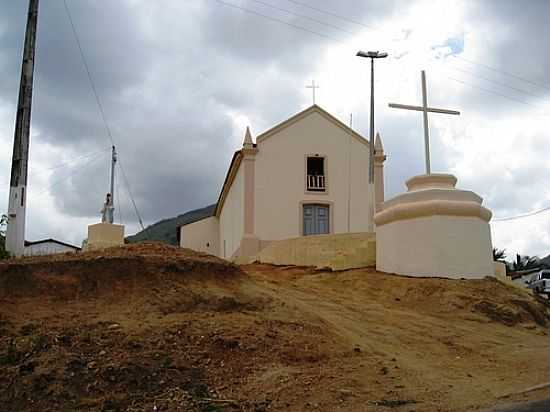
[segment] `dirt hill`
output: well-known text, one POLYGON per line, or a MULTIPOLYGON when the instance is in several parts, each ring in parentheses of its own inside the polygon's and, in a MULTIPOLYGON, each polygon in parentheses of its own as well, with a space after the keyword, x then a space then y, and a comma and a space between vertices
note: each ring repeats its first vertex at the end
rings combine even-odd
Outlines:
MULTIPOLYGON (((504 401, 500 397, 550 380, 550 308, 526 292, 490 278, 482 280, 456 280, 412 278, 382 274, 370 269, 333 272, 307 268, 248 265, 240 268, 215 257, 159 244, 140 244, 99 252, 15 260, 0 263, 0 403, 5 411, 145 411, 161 411, 337 411, 467 411, 504 401)), ((528 398, 545 395, 534 391, 528 398)))

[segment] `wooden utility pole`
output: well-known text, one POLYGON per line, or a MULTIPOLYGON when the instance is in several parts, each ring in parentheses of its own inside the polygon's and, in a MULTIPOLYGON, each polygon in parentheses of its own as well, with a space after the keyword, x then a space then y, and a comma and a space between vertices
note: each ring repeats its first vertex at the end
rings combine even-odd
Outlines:
POLYGON ((28 162, 31 114, 33 83, 35 49, 39 3, 39 0, 30 0, 28 14, 25 38, 20 85, 15 128, 10 187, 8 214, 8 222, 6 236, 6 250, 16 256, 22 256, 24 249, 27 190, 28 162))

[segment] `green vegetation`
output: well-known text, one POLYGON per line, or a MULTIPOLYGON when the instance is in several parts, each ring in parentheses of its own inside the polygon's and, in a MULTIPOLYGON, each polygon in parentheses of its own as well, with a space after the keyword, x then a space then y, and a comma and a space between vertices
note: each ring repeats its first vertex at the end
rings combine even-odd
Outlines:
POLYGON ((506 250, 504 249, 493 248, 493 260, 504 263, 506 267, 507 272, 516 272, 540 268, 550 268, 550 255, 545 258, 540 259, 536 256, 532 256, 516 254, 515 260, 511 261, 507 260, 506 250))
POLYGON ((10 256, 9 251, 8 253, 5 249, 5 238, 8 219, 8 216, 4 214, 4 215, 1 216, 0 221, 0 260, 9 258, 10 256))
POLYGON ((132 236, 129 236, 125 239, 130 243, 134 243, 148 240, 161 241, 176 246, 178 245, 177 236, 177 227, 181 225, 191 223, 212 215, 216 205, 214 204, 203 208, 191 211, 173 218, 164 219, 149 226, 144 230, 132 236))

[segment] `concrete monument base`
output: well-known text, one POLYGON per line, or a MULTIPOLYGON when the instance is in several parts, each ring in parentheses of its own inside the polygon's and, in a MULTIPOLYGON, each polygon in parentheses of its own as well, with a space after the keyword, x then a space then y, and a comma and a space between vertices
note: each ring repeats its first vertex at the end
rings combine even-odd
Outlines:
POLYGON ((482 198, 470 191, 459 190, 455 188, 457 180, 454 176, 447 174, 431 174, 413 177, 406 182, 408 191, 383 203, 381 209, 375 216, 377 245, 376 254, 376 269, 384 272, 415 276, 437 276, 455 278, 481 278, 495 273, 492 255, 492 247, 489 223, 492 213, 481 205, 482 198))
POLYGON ((88 226, 88 238, 85 250, 95 250, 124 245, 124 226, 115 224, 105 223, 100 223, 88 226))

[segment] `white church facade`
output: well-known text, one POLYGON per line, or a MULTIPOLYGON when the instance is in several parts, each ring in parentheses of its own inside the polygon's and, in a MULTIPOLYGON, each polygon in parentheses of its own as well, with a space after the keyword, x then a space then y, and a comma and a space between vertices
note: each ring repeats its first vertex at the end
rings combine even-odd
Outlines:
POLYGON ((368 182, 369 154, 369 141, 315 104, 258 136, 255 144, 248 128, 241 150, 235 151, 212 216, 178 227, 181 246, 209 253, 227 259, 250 258, 274 241, 312 235, 355 233, 372 232, 372 218, 368 210, 370 204, 380 205, 384 200, 383 170, 385 158, 381 141, 377 136, 375 147, 375 183, 373 188, 368 182))

